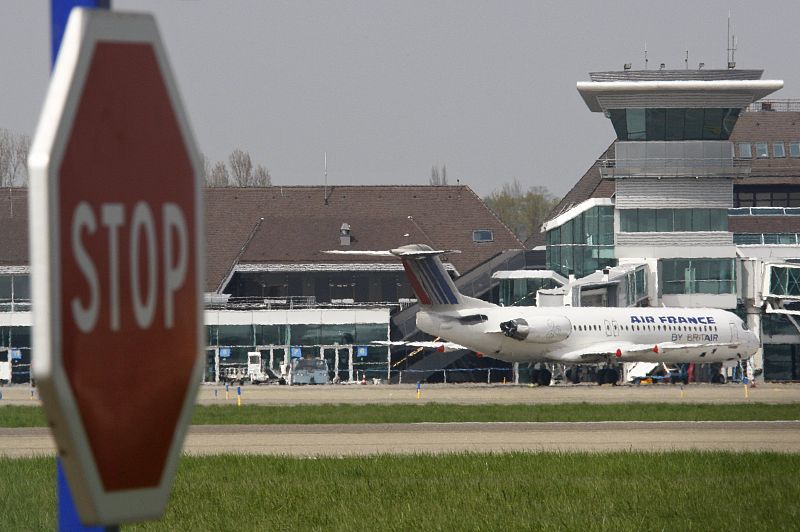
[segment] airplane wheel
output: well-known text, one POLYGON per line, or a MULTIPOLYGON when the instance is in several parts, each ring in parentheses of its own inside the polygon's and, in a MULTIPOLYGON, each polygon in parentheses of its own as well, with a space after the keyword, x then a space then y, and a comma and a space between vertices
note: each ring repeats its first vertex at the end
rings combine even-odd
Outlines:
POLYGON ((539 383, 539 378, 541 371, 542 370, 530 369, 529 370, 529 379, 531 383, 539 383))
POLYGON ((713 376, 712 381, 712 383, 717 384, 724 384, 725 382, 725 377, 721 373, 713 376))
POLYGON ((549 386, 551 382, 552 376, 551 372, 545 369, 543 370, 539 370, 538 375, 537 381, 539 385, 544 386, 549 386))
POLYGON ((573 384, 580 384, 580 374, 578 370, 574 368, 570 368, 572 369, 567 370, 565 375, 568 381, 573 384))
POLYGON ((619 373, 616 369, 608 368, 606 371, 606 379, 605 377, 606 382, 611 384, 616 385, 619 379, 619 373))

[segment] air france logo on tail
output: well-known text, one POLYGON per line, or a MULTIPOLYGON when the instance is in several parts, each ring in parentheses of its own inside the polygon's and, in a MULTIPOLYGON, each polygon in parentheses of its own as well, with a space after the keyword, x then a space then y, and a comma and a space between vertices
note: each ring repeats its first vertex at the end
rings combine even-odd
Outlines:
POLYGON ((458 291, 441 264, 433 255, 419 258, 402 258, 402 264, 411 285, 421 304, 428 305, 454 305, 459 304, 458 291))

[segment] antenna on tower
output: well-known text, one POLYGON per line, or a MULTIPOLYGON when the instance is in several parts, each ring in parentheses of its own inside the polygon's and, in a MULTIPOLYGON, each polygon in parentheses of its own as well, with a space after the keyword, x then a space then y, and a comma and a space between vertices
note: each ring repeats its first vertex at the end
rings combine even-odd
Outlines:
POLYGON ((328 206, 328 202, 327 179, 327 153, 325 150, 324 155, 324 187, 323 191, 324 195, 324 204, 328 206))
POLYGON ((734 69, 736 65, 735 61, 736 41, 735 33, 732 33, 733 27, 731 19, 731 14, 729 10, 728 17, 727 40, 726 47, 727 45, 727 69, 734 69))
POLYGON ((685 52, 685 69, 688 70, 689 57, 689 53, 688 48, 685 52))
POLYGON ((648 68, 648 56, 647 47, 647 43, 645 40, 644 47, 644 54, 645 70, 649 69, 648 68))

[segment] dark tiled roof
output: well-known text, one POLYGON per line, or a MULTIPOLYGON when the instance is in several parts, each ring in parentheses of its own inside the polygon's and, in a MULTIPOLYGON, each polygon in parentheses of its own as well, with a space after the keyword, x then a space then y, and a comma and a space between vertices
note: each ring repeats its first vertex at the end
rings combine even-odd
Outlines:
MULTIPOLYGON (((212 188, 206 190, 206 291, 215 291, 237 262, 256 263, 316 263, 392 261, 388 258, 350 257, 321 254, 321 250, 338 249, 361 250, 384 250, 412 243, 426 243, 436 248, 457 249, 463 253, 449 255, 449 259, 462 274, 505 249, 520 249, 523 245, 468 186, 345 186, 328 188, 328 203, 324 202, 323 187, 298 187, 239 188, 212 188), (343 222, 350 224, 353 238, 351 246, 339 246, 339 230, 343 222), (472 242, 473 229, 491 229, 495 240, 487 243, 472 242)), ((0 265, 28 265, 27 224, 27 189, 0 189, 0 265)))
POLYGON ((12 266, 27 265, 29 260, 28 237, 28 217, 27 190, 18 188, 0 188, 0 266, 12 266))
POLYGON ((800 232, 800 216, 729 216, 729 231, 735 233, 791 233, 800 232))
POLYGON ((456 249, 462 253, 449 255, 447 259, 462 274, 503 250, 519 248, 523 245, 468 186, 329 186, 327 205, 324 200, 323 186, 276 187, 263 188, 216 188, 207 190, 208 243, 207 290, 215 290, 235 263, 343 263, 393 261, 389 258, 331 255, 320 253, 324 250, 386 250, 410 243, 426 243, 435 248, 456 249), (476 243, 471 240, 474 229, 492 229, 494 242, 476 243), (340 246, 339 229, 344 222, 351 227, 351 246, 340 246))
POLYGON ((595 162, 578 181, 575 185, 562 199, 554 208, 546 219, 549 220, 590 198, 608 198, 612 197, 615 191, 615 184, 613 180, 607 179, 602 179, 600 173, 600 162, 606 158, 613 158, 615 153, 615 147, 613 142, 605 152, 601 154, 595 162))
MULTIPOLYGON (((769 185, 793 183, 800 185, 800 159, 789 157, 789 142, 800 142, 800 112, 787 112, 760 111, 742 113, 729 139, 734 143, 738 157, 738 143, 743 142, 755 143, 761 141, 769 143, 769 151, 770 157, 761 159, 755 158, 751 160, 751 172, 749 176, 734 180, 734 185, 769 185), (772 158, 772 144, 777 141, 784 141, 787 158, 772 158)), ((752 153, 755 154, 755 146, 752 153)))

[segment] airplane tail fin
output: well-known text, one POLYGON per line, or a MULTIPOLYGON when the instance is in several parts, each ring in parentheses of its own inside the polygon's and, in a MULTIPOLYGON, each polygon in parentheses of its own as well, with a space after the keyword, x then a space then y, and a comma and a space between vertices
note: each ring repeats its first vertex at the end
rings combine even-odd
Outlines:
POLYGON ((460 305, 464 303, 464 297, 460 293, 445 269, 438 255, 445 253, 450 253, 454 251, 434 250, 429 246, 422 244, 411 244, 390 251, 392 254, 400 258, 407 277, 420 303, 424 305, 460 305))
POLYGON ((394 256, 401 260, 407 277, 420 304, 424 305, 475 306, 492 306, 489 303, 460 294, 453 281, 447 273, 438 255, 449 253, 460 253, 454 250, 435 250, 426 244, 410 244, 388 251, 328 251, 324 253, 381 256, 394 256))

